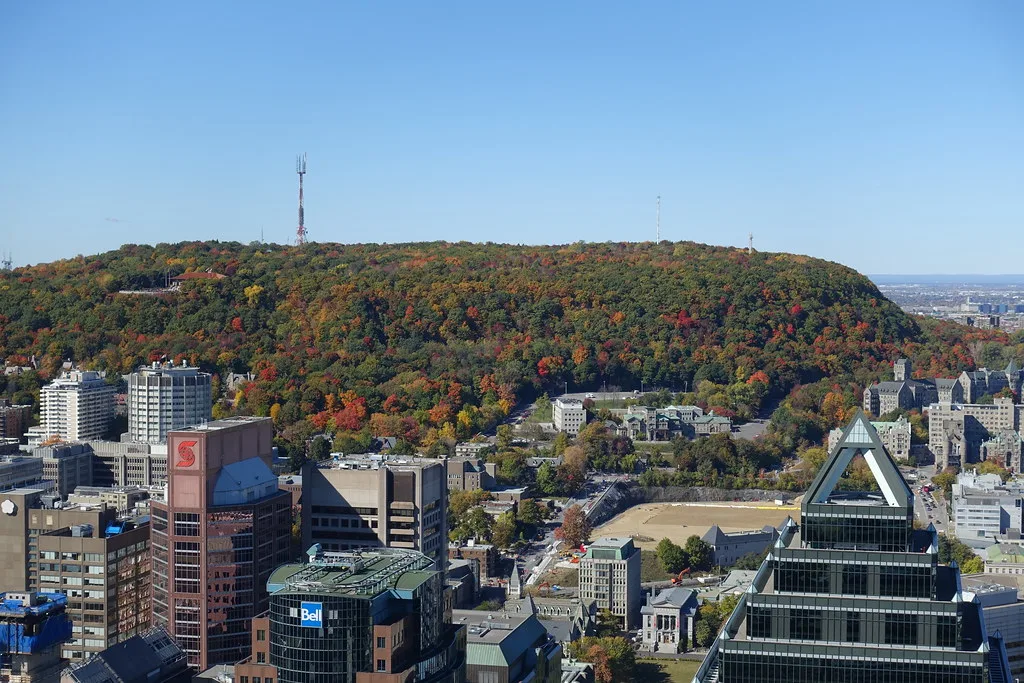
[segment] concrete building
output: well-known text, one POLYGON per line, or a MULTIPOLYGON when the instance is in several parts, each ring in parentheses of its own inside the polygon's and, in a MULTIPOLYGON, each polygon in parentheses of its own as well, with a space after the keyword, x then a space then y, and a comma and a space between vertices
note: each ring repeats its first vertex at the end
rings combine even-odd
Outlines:
POLYGON ((148 502, 152 493, 151 489, 135 486, 109 487, 79 486, 67 498, 67 504, 74 506, 92 506, 96 507, 105 506, 115 510, 120 515, 132 515, 141 503, 147 503, 145 506, 148 510, 148 502))
POLYGON ((870 415, 880 416, 898 409, 909 410, 915 409, 922 410, 934 402, 962 400, 962 391, 958 388, 959 380, 943 379, 914 379, 912 364, 908 359, 898 359, 894 364, 894 380, 874 384, 867 387, 863 395, 863 410, 870 415))
POLYGON ((914 496, 864 414, 857 414, 802 499, 800 525, 788 519, 780 537, 722 627, 694 679, 695 683, 790 681, 885 681, 1010 682, 1008 671, 1002 670, 1001 643, 992 644, 986 633, 981 604, 975 595, 962 587, 959 569, 938 564, 939 539, 934 527, 914 529, 914 496), (856 456, 866 459, 879 488, 873 492, 837 491, 837 484, 856 456))
POLYGON ((189 430, 168 432, 168 448, 172 454, 165 501, 152 501, 153 623, 167 630, 187 654, 190 665, 204 670, 215 664, 236 662, 246 655, 252 618, 268 609, 267 580, 273 570, 291 558, 291 495, 278 489, 277 478, 271 470, 273 428, 270 418, 239 417, 215 421, 189 430))
POLYGON ((8 399, 0 398, 0 438, 11 438, 20 439, 26 432, 31 424, 32 418, 32 405, 12 405, 8 399))
POLYGON ((487 442, 459 442, 455 448, 455 457, 462 457, 480 458, 495 451, 496 449, 494 444, 487 442))
MULTIPOLYGON (((911 446, 912 432, 910 422, 901 415, 896 421, 871 421, 871 425, 874 427, 887 451, 895 460, 905 462, 909 460, 911 453, 911 446)), ((842 428, 830 430, 828 438, 828 450, 830 451, 838 444, 843 432, 842 428)))
POLYGON ((39 489, 21 489, 1 494, 0 545, 5 552, 0 557, 0 576, 5 584, 22 590, 64 592, 67 596, 66 613, 74 625, 73 639, 62 647, 61 656, 70 661, 81 660, 148 627, 150 618, 149 527, 145 520, 121 518, 113 508, 71 506, 55 509, 45 504, 50 498, 39 489))
POLYGON ((566 433, 571 436, 578 436, 580 430, 587 422, 586 411, 581 400, 576 399, 556 398, 552 405, 552 412, 554 428, 558 431, 566 433))
POLYGON ((302 535, 304 548, 319 543, 326 551, 334 552, 368 548, 392 547, 418 550, 431 558, 438 570, 443 570, 447 555, 447 491, 445 466, 437 460, 374 455, 335 459, 319 465, 308 462, 303 469, 302 535))
MULTIPOLYGON (((936 465, 939 470, 950 466, 959 468, 980 460, 981 454, 981 444, 998 434, 1019 433, 1024 405, 1015 405, 1011 399, 998 398, 991 404, 934 404, 929 407, 929 447, 935 458, 936 465)), ((1006 462, 1005 466, 1020 472, 1020 460, 1016 462, 1006 462)))
POLYGON ((1016 680, 1024 676, 1024 603, 1019 596, 1020 591, 1019 578, 984 573, 962 576, 963 588, 974 593, 982 606, 986 633, 990 636, 1001 635, 1005 645, 1011 676, 1016 680))
POLYGON ((999 475, 978 475, 975 470, 960 472, 952 489, 952 512, 956 536, 963 542, 977 546, 988 546, 999 536, 1010 535, 1019 539, 1024 527, 1022 515, 1024 503, 1024 482, 1008 482, 1004 485, 999 475))
POLYGON ((163 629, 155 628, 118 643, 95 655, 86 662, 79 662, 64 670, 60 683, 192 683, 192 671, 188 666, 186 656, 163 629))
POLYGON ((168 432, 207 422, 211 419, 211 375, 186 364, 176 366, 173 362, 162 364, 155 362, 150 366, 143 366, 129 376, 128 384, 127 407, 129 422, 129 441, 151 443, 164 443, 168 432))
POLYGON ((479 565, 479 574, 481 582, 485 582, 490 579, 499 576, 498 566, 499 554, 495 546, 488 544, 479 544, 470 539, 464 546, 453 542, 448 545, 448 560, 460 559, 476 561, 479 565))
POLYGON ((0 679, 7 683, 59 683, 61 667, 60 651, 61 643, 70 637, 72 626, 65 613, 67 598, 60 593, 41 593, 8 592, 0 594, 0 679))
POLYGON ((64 441, 81 441, 103 438, 109 428, 114 412, 114 387, 106 383, 103 374, 92 371, 71 370, 63 372, 60 377, 42 388, 40 392, 40 416, 42 432, 47 439, 54 438, 64 441))
POLYGON ((1014 543, 998 543, 986 549, 985 570, 986 574, 1024 577, 1024 546, 1014 543))
POLYGON ((713 525, 702 538, 704 542, 711 546, 713 551, 713 565, 721 567, 730 567, 747 554, 760 554, 779 538, 779 530, 767 524, 762 530, 727 533, 722 531, 718 525, 713 525))
POLYGON ((92 486, 93 460, 93 451, 87 443, 63 443, 53 445, 36 447, 31 452, 32 457, 39 458, 42 462, 44 480, 55 482, 57 495, 65 499, 77 486, 92 486))
POLYGON ((601 538, 589 546, 579 563, 579 580, 580 596, 582 600, 595 602, 598 610, 608 610, 622 621, 623 628, 629 630, 635 627, 639 616, 641 593, 640 579, 641 565, 640 549, 635 547, 631 538, 601 538))
POLYGON ((687 651, 695 645, 694 628, 698 605, 696 593, 692 590, 680 587, 672 587, 660 590, 656 595, 649 595, 646 603, 641 610, 641 636, 644 646, 652 652, 663 652, 678 653, 687 651))
POLYGON ((463 491, 480 489, 487 490, 494 489, 497 485, 497 463, 488 463, 478 457, 449 458, 445 463, 447 472, 447 490, 458 490, 463 491))
POLYGON ((466 683, 561 683, 562 645, 547 632, 543 623, 533 614, 512 614, 505 612, 490 612, 455 610, 452 614, 453 623, 468 629, 466 650, 467 662, 466 683))
POLYGON ((43 480, 43 463, 41 458, 18 456, 5 456, 0 458, 0 491, 8 490, 36 484, 43 480))
POLYGON ((418 551, 387 549, 349 553, 325 553, 316 546, 310 550, 308 564, 286 564, 275 570, 269 581, 269 612, 252 621, 251 655, 234 666, 235 683, 443 683, 463 683, 466 679, 466 627, 452 624, 445 615, 443 573, 432 569, 433 561, 418 551))
POLYGON ((675 406, 661 408, 634 406, 624 409, 616 409, 611 412, 621 418, 621 423, 613 425, 617 435, 626 436, 636 441, 668 441, 676 437, 695 438, 717 433, 730 433, 732 428, 732 420, 727 417, 715 415, 713 411, 707 414, 699 406, 675 406))
POLYGON ((168 464, 168 453, 166 444, 150 444, 126 442, 90 441, 89 444, 93 451, 93 486, 138 486, 142 487, 161 486, 167 484, 168 464))

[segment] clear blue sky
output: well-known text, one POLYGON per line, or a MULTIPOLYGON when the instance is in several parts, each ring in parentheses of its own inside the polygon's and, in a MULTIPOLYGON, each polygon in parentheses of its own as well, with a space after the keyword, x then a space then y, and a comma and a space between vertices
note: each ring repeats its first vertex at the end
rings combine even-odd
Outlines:
POLYGON ((662 195, 662 237, 741 246, 752 231, 757 249, 805 253, 837 260, 869 273, 1021 272, 1024 241, 1024 3, 1019 0, 740 2, 138 2, 0 2, 0 252, 11 250, 20 264, 105 251, 124 243, 216 238, 242 240, 293 240, 296 221, 295 153, 309 152, 305 223, 316 241, 469 240, 524 243, 654 239, 656 195, 662 195))

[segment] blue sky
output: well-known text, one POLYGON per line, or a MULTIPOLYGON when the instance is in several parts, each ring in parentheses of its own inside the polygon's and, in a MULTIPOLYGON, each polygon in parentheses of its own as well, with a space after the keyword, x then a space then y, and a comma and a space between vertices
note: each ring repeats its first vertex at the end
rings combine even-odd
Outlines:
POLYGON ((865 2, 389 2, 78 2, 0 3, 0 249, 24 264, 104 251, 129 242, 217 239, 288 241, 296 225, 295 153, 309 152, 305 223, 316 241, 467 240, 524 243, 654 239, 656 195, 662 195, 662 238, 741 246, 751 231, 758 249, 804 253, 839 261, 869 273, 1022 272, 1024 208, 1024 4, 1016 0, 865 2))

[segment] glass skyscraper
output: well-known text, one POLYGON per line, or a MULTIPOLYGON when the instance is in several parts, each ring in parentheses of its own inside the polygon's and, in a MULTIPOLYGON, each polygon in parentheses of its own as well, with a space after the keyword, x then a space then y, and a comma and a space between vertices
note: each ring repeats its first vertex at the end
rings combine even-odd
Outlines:
POLYGON ((927 680, 931 683, 1007 683, 997 640, 991 646, 985 632, 981 608, 973 595, 961 588, 959 568, 938 564, 938 536, 934 528, 913 529, 913 495, 870 423, 861 413, 848 426, 801 503, 801 524, 790 520, 715 641, 693 683, 909 683, 927 680), (862 492, 848 491, 843 475, 855 458, 863 458, 877 483, 878 491, 862 492))

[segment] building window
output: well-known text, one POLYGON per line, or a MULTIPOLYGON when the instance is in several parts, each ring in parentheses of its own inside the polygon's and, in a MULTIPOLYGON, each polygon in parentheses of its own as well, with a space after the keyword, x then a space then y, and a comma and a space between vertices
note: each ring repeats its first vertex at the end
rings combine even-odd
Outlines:
POLYGON ((258 642, 262 642, 266 640, 266 631, 264 630, 257 630, 256 635, 256 639, 258 642))
POLYGON ((917 645, 917 620, 916 615, 910 614, 901 613, 897 614, 885 614, 885 643, 899 645, 917 645))
POLYGON ((258 664, 266 664, 266 652, 256 652, 256 660, 258 664))
POLYGON ((378 659, 376 662, 376 671, 381 672, 385 672, 387 668, 386 665, 386 660, 382 659, 378 659))
POLYGON ((795 609, 790 611, 790 638, 802 640, 820 640, 822 621, 820 612, 815 610, 803 610, 795 609))
POLYGON ((847 612, 846 619, 846 633, 845 638, 846 642, 860 642, 860 613, 856 612, 847 612))
POLYGON ((387 643, 386 638, 384 637, 377 637, 376 640, 376 647, 379 648, 385 648, 387 643))
POLYGON ((843 594, 862 595, 867 595, 867 567, 863 566, 849 565, 843 566, 843 594))
POLYGON ((957 643, 958 617, 955 615, 940 615, 938 618, 937 633, 937 645, 940 647, 956 647, 957 643))

